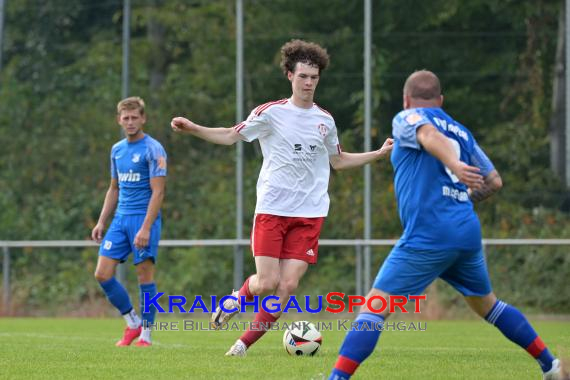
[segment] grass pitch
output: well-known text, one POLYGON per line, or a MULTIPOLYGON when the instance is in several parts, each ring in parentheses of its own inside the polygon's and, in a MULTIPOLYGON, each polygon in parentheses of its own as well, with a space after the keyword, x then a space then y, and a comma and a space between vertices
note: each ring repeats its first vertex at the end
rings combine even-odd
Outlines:
MULTIPOLYGON (((227 357, 223 355, 240 335, 239 331, 159 331, 153 333, 154 346, 149 348, 128 347, 122 348, 113 347, 124 327, 122 319, 6 319, 0 319, 0 379, 7 379, 173 379, 326 379, 336 359, 339 346, 345 336, 345 331, 324 331, 322 351, 314 357, 292 357, 286 354, 281 343, 283 332, 271 331, 249 350, 246 358, 227 357)), ((538 365, 527 353, 504 338, 496 328, 480 321, 426 321, 426 331, 384 331, 376 350, 358 371, 354 379, 541 379, 541 374, 538 365)), ((548 346, 557 354, 570 348, 570 322, 535 322, 534 326, 548 346)), ((181 320, 178 328, 184 329, 181 320)))

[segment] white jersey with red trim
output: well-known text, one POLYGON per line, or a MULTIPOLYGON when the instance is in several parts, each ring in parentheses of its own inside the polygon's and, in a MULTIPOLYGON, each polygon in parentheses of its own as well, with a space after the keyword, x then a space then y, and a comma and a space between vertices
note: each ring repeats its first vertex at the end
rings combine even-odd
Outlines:
POLYGON ((262 104, 254 109, 244 122, 237 124, 234 128, 248 143, 258 138, 264 159, 257 184, 257 200, 255 212, 283 216, 308 217, 327 217, 330 202, 328 191, 330 171, 329 156, 341 153, 335 122, 333 117, 326 111, 314 104, 310 109, 296 107, 289 98, 262 104))

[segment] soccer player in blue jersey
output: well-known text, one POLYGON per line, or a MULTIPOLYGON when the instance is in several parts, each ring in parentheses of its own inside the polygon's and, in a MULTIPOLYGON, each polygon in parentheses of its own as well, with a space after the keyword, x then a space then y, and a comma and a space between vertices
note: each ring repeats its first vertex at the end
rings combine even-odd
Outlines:
MULTIPOLYGON (((559 360, 554 357, 522 313, 516 308, 497 298, 492 290, 482 249, 480 222, 473 208, 473 203, 486 199, 502 187, 501 178, 492 163, 479 146, 470 131, 442 110, 443 99, 439 80, 435 74, 425 70, 412 73, 405 82, 403 93, 403 109, 393 120, 394 147, 391 158, 395 173, 395 190, 401 222, 404 228, 403 234, 383 264, 367 297, 381 296, 387 299, 389 295, 420 295, 429 284, 439 277, 446 281, 464 296, 467 303, 477 314, 496 327, 510 340, 520 346, 536 359, 547 380, 565 379, 559 360)), ((340 349, 340 354, 329 379, 348 379, 373 351, 382 331, 364 328, 384 323, 390 312, 374 313, 364 305, 355 321, 363 329, 353 328, 347 335, 340 349)), ((381 310, 381 299, 372 300, 371 309, 381 310)))
POLYGON ((155 265, 161 231, 161 216, 160 209, 163 200, 167 170, 166 165, 167 155, 161 144, 143 131, 143 127, 146 121, 144 100, 138 97, 130 97, 120 101, 117 106, 117 120, 126 137, 112 147, 110 156, 111 180, 97 225, 92 229, 92 239, 100 243, 99 255, 95 276, 111 304, 116 307, 123 316, 127 324, 122 339, 117 342, 116 346, 129 346, 136 337, 140 337, 136 345, 142 347, 151 345, 150 325, 154 323, 156 310, 153 306, 145 314, 143 306, 144 293, 149 293, 150 299, 158 293, 154 279, 155 265), (115 277, 116 266, 121 262, 125 262, 132 251, 140 290, 139 294, 142 320, 134 309, 126 289, 115 277), (107 219, 116 210, 108 232, 103 236, 107 219))

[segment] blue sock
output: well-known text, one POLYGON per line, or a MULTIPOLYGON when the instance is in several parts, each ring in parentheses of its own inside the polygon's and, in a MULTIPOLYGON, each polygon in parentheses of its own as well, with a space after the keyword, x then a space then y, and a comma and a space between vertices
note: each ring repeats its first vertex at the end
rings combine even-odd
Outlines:
POLYGON ((376 314, 368 313, 360 313, 355 321, 357 327, 352 329, 347 334, 339 352, 339 356, 331 374, 328 380, 345 380, 350 378, 359 366, 373 351, 380 336, 384 321, 384 317, 376 314))
POLYGON ((524 349, 535 358, 541 367, 543 372, 549 371, 552 366, 552 362, 555 358, 550 352, 541 339, 537 334, 524 315, 516 308, 502 301, 498 300, 485 318, 488 322, 496 326, 502 332, 504 336, 524 349))
POLYGON ((156 283, 152 283, 142 284, 139 285, 140 291, 140 297, 141 315, 143 323, 143 327, 146 327, 151 324, 154 324, 155 320, 156 308, 155 306, 150 306, 148 314, 144 312, 144 293, 149 293, 148 296, 149 299, 153 298, 157 293, 156 283))
POLYGON ((119 310, 122 315, 129 313, 133 308, 128 294, 126 290, 122 284, 115 279, 117 278, 113 277, 106 281, 99 283, 111 304, 119 310))

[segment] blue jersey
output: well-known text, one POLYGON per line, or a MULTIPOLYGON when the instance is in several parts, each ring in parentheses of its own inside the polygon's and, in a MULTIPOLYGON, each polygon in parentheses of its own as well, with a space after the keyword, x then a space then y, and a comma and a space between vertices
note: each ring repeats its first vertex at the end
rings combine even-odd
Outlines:
POLYGON ((165 150, 159 142, 147 134, 141 139, 132 143, 124 139, 115 144, 112 148, 111 153, 111 174, 112 178, 117 179, 119 188, 119 199, 116 213, 122 215, 127 215, 146 214, 148 206, 152 193, 150 185, 150 178, 162 176, 166 176, 167 170, 166 160, 167 158, 165 150))
POLYGON ((459 182, 457 177, 437 159, 422 148, 417 139, 417 129, 423 125, 431 124, 452 141, 459 159, 467 164, 479 167, 483 176, 488 175, 494 168, 491 162, 479 146, 468 129, 454 120, 440 108, 415 108, 402 111, 393 118, 393 136, 395 141, 391 159, 395 174, 395 190, 400 219, 405 230, 396 246, 421 250, 477 250, 481 248, 481 230, 480 223, 468 195, 466 185, 459 182))

